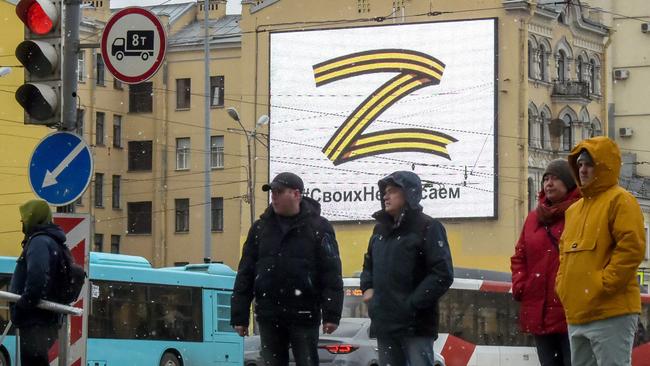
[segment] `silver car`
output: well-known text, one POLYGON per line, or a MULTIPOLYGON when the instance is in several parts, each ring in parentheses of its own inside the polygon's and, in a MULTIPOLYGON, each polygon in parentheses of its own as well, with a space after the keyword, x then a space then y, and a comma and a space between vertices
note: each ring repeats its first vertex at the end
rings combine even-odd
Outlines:
MULTIPOLYGON (((336 331, 329 335, 321 334, 318 343, 319 363, 323 365, 352 366, 378 366, 378 357, 377 340, 369 336, 370 319, 366 318, 342 318, 336 331)), ((260 343, 259 336, 251 336, 244 339, 245 347, 244 366, 263 366, 264 363, 260 354, 260 343)), ((435 353, 435 362, 434 366, 446 366, 442 355, 435 353)), ((290 364, 293 364, 293 356, 290 350, 290 364)))

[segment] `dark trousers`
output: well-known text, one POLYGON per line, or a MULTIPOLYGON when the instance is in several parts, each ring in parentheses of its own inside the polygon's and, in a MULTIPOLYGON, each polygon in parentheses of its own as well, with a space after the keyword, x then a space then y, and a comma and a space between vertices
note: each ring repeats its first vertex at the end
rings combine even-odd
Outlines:
POLYGON ((21 328, 19 329, 20 343, 20 350, 21 364, 24 366, 49 366, 48 351, 50 348, 58 338, 58 325, 54 324, 52 325, 39 325, 21 328))
POLYGON ((400 337, 380 336, 377 338, 378 346, 379 366, 433 366, 435 362, 434 349, 433 351, 434 337, 400 337))
POLYGON ((259 328, 261 343, 261 354, 266 366, 285 366, 289 364, 289 347, 291 347, 294 358, 294 361, 297 366, 316 366, 319 362, 317 346, 318 346, 319 330, 319 326, 306 326, 287 324, 272 322, 259 322, 259 328))
POLYGON ((538 356, 541 366, 571 366, 571 358, 569 338, 567 333, 554 333, 556 334, 540 335, 535 335, 535 340, 538 356))

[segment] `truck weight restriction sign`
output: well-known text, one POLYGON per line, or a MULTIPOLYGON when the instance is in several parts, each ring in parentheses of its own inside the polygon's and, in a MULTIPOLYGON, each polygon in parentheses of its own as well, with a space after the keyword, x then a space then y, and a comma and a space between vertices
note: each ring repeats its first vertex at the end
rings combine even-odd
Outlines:
POLYGON ((162 64, 166 50, 166 35, 162 24, 158 18, 148 10, 137 7, 129 7, 116 12, 108 21, 104 30, 101 41, 101 49, 102 57, 106 66, 113 76, 124 83, 133 84, 143 82, 153 76, 162 64))

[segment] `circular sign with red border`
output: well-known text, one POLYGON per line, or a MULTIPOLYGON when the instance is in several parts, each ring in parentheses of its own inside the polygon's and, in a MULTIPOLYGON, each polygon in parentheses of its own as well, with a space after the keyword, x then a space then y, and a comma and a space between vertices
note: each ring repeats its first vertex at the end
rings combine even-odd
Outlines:
POLYGON ((102 58, 109 72, 117 79, 125 83, 134 84, 146 81, 154 75, 161 66, 165 56, 167 39, 162 23, 153 13, 145 9, 137 7, 128 7, 118 11, 107 21, 101 40, 101 48, 102 58))

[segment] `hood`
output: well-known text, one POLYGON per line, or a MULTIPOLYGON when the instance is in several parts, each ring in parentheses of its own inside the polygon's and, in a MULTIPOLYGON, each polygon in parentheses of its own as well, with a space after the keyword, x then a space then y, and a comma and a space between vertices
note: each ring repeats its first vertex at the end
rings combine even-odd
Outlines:
POLYGON ((31 200, 18 207, 23 225, 23 232, 26 234, 30 234, 34 232, 37 225, 52 224, 52 214, 48 204, 44 201, 40 200, 31 200))
POLYGON ((596 137, 584 140, 579 143, 573 148, 568 157, 569 164, 577 182, 579 182, 579 174, 577 161, 578 157, 583 150, 587 150, 594 162, 595 172, 594 179, 586 185, 579 183, 579 187, 584 197, 592 197, 618 184, 618 179, 621 167, 621 153, 616 143, 607 137, 601 136, 596 137))
POLYGON ((378 181, 378 184, 381 195, 381 206, 384 211, 385 207, 383 199, 385 192, 386 186, 390 184, 400 187, 404 192, 407 204, 409 210, 421 211, 422 207, 419 203, 422 197, 422 186, 421 181, 418 175, 409 171, 397 171, 378 181))
POLYGON ((65 244, 66 240, 66 236, 64 232, 60 227, 56 225, 51 223, 52 224, 36 225, 33 231, 28 235, 32 235, 37 232, 41 232, 46 233, 50 237, 61 244, 65 244))

